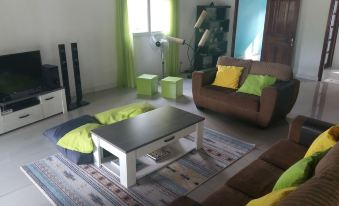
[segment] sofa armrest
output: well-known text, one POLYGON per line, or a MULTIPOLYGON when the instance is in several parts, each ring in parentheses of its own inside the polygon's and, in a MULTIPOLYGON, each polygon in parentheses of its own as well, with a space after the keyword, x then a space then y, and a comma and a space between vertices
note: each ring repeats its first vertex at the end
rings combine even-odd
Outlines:
POLYGON ((200 90, 203 86, 207 85, 212 84, 215 78, 217 70, 215 68, 211 69, 198 71, 193 72, 192 79, 192 88, 193 98, 195 103, 198 104, 199 94, 200 96, 200 90))
POLYGON ((279 118, 285 116, 290 112, 294 105, 296 101, 299 92, 300 82, 299 80, 294 79, 286 82, 279 82, 274 85, 267 87, 263 89, 262 94, 260 98, 260 112, 258 118, 258 122, 260 126, 265 127, 275 118, 279 118))
POLYGON ((299 116, 294 119, 290 125, 289 132, 288 136, 289 140, 304 146, 309 147, 318 136, 325 131, 330 128, 333 124, 319 120, 303 116, 299 116))
POLYGON ((212 84, 215 78, 217 70, 215 69, 217 68, 211 68, 213 69, 209 69, 198 71, 193 72, 192 78, 193 84, 193 86, 202 86, 210 84, 212 84))
POLYGON ((200 206, 202 205, 197 202, 193 200, 186 196, 182 196, 178 198, 168 205, 171 206, 200 206))
POLYGON ((267 127, 271 121, 272 119, 278 97, 278 90, 274 87, 265 87, 267 88, 263 89, 260 99, 260 103, 259 114, 257 120, 257 124, 262 127, 267 127))
POLYGON ((277 116, 286 116, 292 109, 297 99, 299 91, 300 85, 300 81, 296 79, 295 79, 285 82, 279 82, 274 86, 277 88, 278 92, 277 108, 275 111, 277 116))

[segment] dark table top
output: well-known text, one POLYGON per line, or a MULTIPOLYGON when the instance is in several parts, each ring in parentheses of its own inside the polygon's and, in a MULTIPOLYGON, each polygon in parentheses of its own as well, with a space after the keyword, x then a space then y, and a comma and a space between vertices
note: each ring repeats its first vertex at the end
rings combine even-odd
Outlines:
POLYGON ((199 116, 174 107, 169 106, 165 106, 139 115, 133 118, 122 121, 93 130, 92 132, 98 136, 114 145, 122 151, 126 153, 130 152, 155 141, 193 125, 204 120, 205 118, 199 116))

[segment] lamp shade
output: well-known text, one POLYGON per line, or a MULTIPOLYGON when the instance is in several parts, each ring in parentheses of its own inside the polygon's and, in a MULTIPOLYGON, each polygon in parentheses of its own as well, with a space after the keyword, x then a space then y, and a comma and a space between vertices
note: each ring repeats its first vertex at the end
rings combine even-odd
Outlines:
POLYGON ((210 32, 207 28, 207 31, 206 29, 203 35, 198 44, 198 47, 203 47, 205 45, 208 38, 210 34, 210 32))
POLYGON ((185 44, 185 40, 180 38, 170 37, 172 36, 166 36, 166 39, 170 42, 178 44, 183 44, 181 45, 185 44))
POLYGON ((196 28, 200 28, 201 25, 206 18, 208 14, 206 11, 207 10, 203 10, 200 15, 195 25, 194 26, 195 30, 196 28))

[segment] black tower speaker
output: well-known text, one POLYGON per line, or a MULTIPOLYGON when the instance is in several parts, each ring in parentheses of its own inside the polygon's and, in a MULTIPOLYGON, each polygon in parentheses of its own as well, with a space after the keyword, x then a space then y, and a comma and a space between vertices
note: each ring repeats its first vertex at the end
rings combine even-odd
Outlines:
POLYGON ((82 92, 81 80, 80 71, 79 60, 78 56, 78 52, 77 43, 71 43, 71 47, 73 64, 74 75, 75 81, 76 99, 76 103, 78 107, 80 107, 89 104, 89 103, 82 100, 83 97, 82 92))
POLYGON ((60 79, 59 74, 58 67, 54 65, 50 65, 46 64, 47 65, 42 65, 42 71, 43 89, 49 91, 58 89, 62 86, 60 84, 60 79))
POLYGON ((66 97, 67 105, 68 110, 70 110, 71 102, 71 98, 69 82, 68 72, 67 65, 66 51, 65 46, 64 44, 60 44, 58 45, 59 51, 60 61, 61 71, 62 73, 63 85, 65 89, 65 93, 66 97))

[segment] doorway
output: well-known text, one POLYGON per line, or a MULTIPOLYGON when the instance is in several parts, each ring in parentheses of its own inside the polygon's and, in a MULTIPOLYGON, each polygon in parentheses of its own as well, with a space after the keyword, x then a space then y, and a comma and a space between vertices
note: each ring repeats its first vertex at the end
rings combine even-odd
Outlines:
POLYGON ((235 39, 234 54, 233 56, 236 58, 245 59, 260 60, 262 47, 264 28, 265 24, 266 8, 267 0, 239 0, 238 5, 237 22, 235 39))
POLYGON ((339 57, 339 49, 336 49, 337 43, 339 23, 339 0, 331 0, 328 18, 325 35, 323 46, 322 54, 320 64, 318 76, 318 81, 325 81, 334 83, 338 83, 339 79, 338 77, 339 71, 339 63, 337 59, 333 57, 339 57), (332 82, 336 80, 338 82, 332 82))
POLYGON ((297 28, 300 4, 300 0, 236 0, 235 5, 235 15, 234 34, 232 48, 232 56, 237 58, 258 60, 270 62, 274 62, 288 65, 292 65, 292 59, 294 54, 295 38, 297 28))

